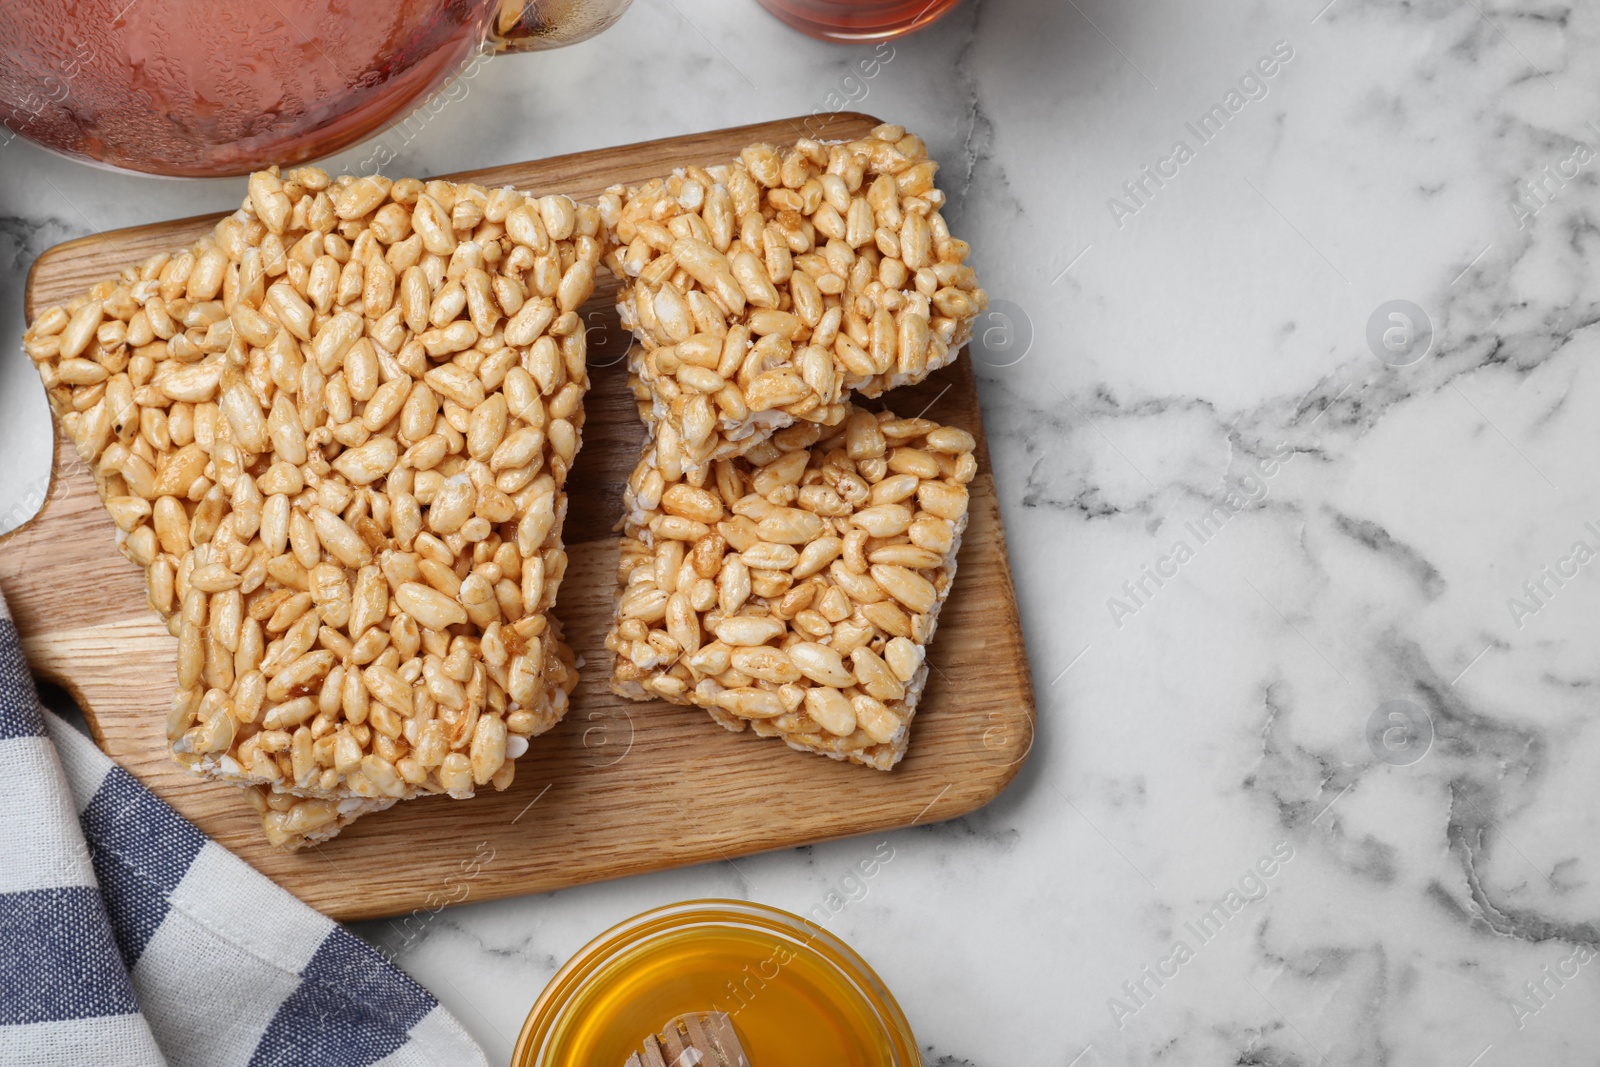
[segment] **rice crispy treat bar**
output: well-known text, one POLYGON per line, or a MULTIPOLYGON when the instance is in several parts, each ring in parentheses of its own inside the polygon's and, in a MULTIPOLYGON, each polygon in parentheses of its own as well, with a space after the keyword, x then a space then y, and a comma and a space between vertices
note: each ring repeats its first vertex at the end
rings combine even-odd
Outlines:
POLYGON ((727 729, 780 737, 795 748, 888 771, 906 752, 910 724, 927 677, 925 655, 956 572, 956 557, 967 520, 968 484, 976 472, 973 436, 955 427, 852 408, 843 424, 832 428, 805 422, 786 428, 744 453, 687 473, 652 442, 647 445, 626 491, 617 616, 606 646, 616 654, 612 689, 622 696, 700 706, 727 729))
POLYGON ((94 475, 126 556, 146 570, 150 604, 178 638, 178 686, 166 728, 176 760, 197 773, 328 804, 270 800, 268 834, 299 843, 395 800, 439 791, 464 798, 486 783, 504 789, 528 740, 559 721, 577 677, 550 611, 567 564, 561 541, 566 477, 580 444, 587 376, 584 332, 576 310, 590 294, 602 250, 598 212, 569 199, 441 182, 340 177, 308 168, 252 174, 244 205, 188 251, 152 258, 39 315, 24 339, 57 414, 94 475))
POLYGON ((965 261, 969 245, 951 236, 940 210, 945 201, 923 142, 898 126, 883 125, 863 140, 830 145, 807 139, 785 149, 753 144, 727 165, 686 168, 636 188, 614 187, 600 198, 599 209, 615 244, 606 261, 620 279, 619 314, 641 344, 630 353, 630 371, 643 418, 661 449, 682 454, 686 468, 740 453, 796 420, 835 426, 845 417, 848 392, 874 398, 888 389, 917 382, 955 358, 988 300, 965 261))
POLYGON ((336 800, 300 797, 292 794, 275 792, 268 786, 245 786, 244 791, 247 799, 260 816, 265 836, 271 844, 291 850, 329 841, 361 816, 388 809, 398 802, 395 798, 368 798, 348 797, 336 800))

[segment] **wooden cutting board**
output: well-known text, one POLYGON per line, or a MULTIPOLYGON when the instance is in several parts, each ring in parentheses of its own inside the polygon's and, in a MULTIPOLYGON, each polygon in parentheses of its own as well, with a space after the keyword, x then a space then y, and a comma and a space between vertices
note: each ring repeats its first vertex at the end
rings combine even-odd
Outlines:
MULTIPOLYGON (((439 797, 407 802, 361 821, 328 844, 291 854, 266 845, 256 816, 232 786, 195 778, 168 761, 163 722, 175 681, 176 643, 146 607, 142 573, 120 555, 88 471, 59 432, 52 485, 39 516, 0 541, 0 581, 35 671, 72 692, 103 749, 202 829, 311 905, 343 921, 385 916, 556 888, 960 816, 994 799, 1017 772, 1033 738, 1034 699, 969 357, 888 399, 899 414, 925 414, 972 431, 981 444, 959 574, 931 652, 932 676, 913 726, 909 755, 888 774, 790 750, 779 741, 726 732, 700 710, 620 699, 606 687, 612 658, 602 645, 612 611, 621 491, 644 435, 624 380, 627 339, 612 309, 615 283, 606 275, 584 315, 589 325, 592 379, 584 446, 569 481, 571 503, 565 534, 571 560, 557 612, 585 666, 570 715, 519 760, 513 787, 465 802, 439 797)), ((754 141, 792 142, 805 124, 822 140, 863 136, 879 120, 845 113, 762 124, 471 172, 471 181, 591 197, 616 182, 636 182, 689 162, 710 166, 754 141)), ((182 248, 213 225, 216 215, 103 233, 58 245, 38 257, 27 282, 27 316, 154 252, 182 248)))

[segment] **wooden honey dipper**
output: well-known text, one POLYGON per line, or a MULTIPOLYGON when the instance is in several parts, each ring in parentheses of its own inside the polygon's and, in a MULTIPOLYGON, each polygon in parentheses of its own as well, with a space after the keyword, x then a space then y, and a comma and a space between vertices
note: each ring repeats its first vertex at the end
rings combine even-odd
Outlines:
POLYGON ((670 1020, 659 1034, 653 1034, 645 1039, 642 1051, 630 1055, 623 1067, 751 1067, 730 1019, 726 1014, 718 1012, 685 1014, 670 1020))

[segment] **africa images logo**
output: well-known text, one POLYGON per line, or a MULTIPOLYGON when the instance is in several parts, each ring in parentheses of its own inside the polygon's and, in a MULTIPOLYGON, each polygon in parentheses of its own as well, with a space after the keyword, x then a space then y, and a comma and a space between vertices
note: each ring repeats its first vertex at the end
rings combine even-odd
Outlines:
POLYGON ((1243 111, 1249 103, 1265 99, 1270 93, 1270 83, 1295 56, 1294 48, 1285 40, 1273 44, 1270 54, 1261 57, 1237 81, 1221 100, 1183 125, 1187 135, 1174 140, 1170 153, 1143 167, 1138 176, 1124 183, 1122 197, 1112 197, 1106 202, 1112 221, 1119 230, 1155 197, 1156 193, 1169 181, 1178 177, 1183 167, 1195 158, 1201 149, 1219 137, 1232 119, 1243 111))
POLYGON ((1166 984, 1179 976, 1182 968, 1196 958, 1200 950, 1220 937, 1232 919, 1250 906, 1266 898, 1271 893, 1271 881, 1296 857, 1293 845, 1285 840, 1273 846, 1269 855, 1262 856, 1237 879, 1235 884, 1195 918, 1183 924, 1182 935, 1174 940, 1169 954, 1143 967, 1133 978, 1121 984, 1121 996, 1108 997, 1107 1006, 1117 1030, 1123 1029, 1128 1020, 1147 1007, 1166 984))

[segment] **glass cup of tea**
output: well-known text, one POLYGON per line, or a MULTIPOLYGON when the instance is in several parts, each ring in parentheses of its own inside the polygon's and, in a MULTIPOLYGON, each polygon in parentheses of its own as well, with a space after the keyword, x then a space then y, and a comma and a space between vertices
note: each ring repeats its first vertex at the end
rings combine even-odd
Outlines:
POLYGON ((840 42, 860 42, 881 40, 902 35, 921 28, 936 20, 955 6, 958 0, 759 0, 764 8, 789 25, 813 37, 840 42))
POLYGON ((287 166, 338 151, 392 124, 450 80, 472 74, 485 55, 560 47, 586 39, 615 23, 632 0, 268 0, 2 0, 0 9, 0 120, 0 146, 18 134, 62 154, 105 165, 160 175, 206 177, 242 174, 274 163, 287 166))

